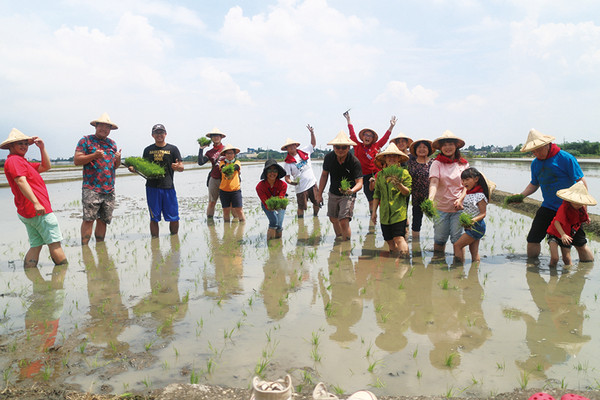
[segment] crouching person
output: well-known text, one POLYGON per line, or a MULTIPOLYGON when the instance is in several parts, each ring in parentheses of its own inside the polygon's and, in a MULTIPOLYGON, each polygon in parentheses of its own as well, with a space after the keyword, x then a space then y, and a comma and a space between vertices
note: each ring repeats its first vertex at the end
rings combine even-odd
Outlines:
POLYGON ((267 239, 282 238, 282 225, 286 210, 283 205, 272 205, 269 207, 268 201, 270 198, 281 199, 285 199, 287 188, 287 184, 282 180, 286 175, 285 171, 274 159, 270 159, 265 162, 263 171, 261 175, 261 180, 256 187, 257 193, 261 201, 261 206, 269 221, 269 225, 267 233, 267 239))

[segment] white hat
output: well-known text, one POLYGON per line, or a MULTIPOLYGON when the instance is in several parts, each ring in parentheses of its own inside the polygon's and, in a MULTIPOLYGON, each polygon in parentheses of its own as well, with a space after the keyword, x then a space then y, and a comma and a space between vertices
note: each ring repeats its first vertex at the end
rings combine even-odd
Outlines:
POLYGON ((10 132, 8 138, 1 143, 0 146, 1 149, 8 149, 8 145, 12 143, 24 140, 28 140, 30 146, 33 142, 33 138, 28 136, 27 136, 17 129, 13 128, 10 132))
POLYGON ((223 138, 227 136, 219 130, 219 129, 215 127, 209 132, 205 135, 205 136, 209 138, 213 135, 221 135, 223 138))
POLYGON ((241 150, 229 144, 227 144, 223 149, 220 154, 223 155, 224 155, 226 151, 230 150, 234 150, 235 154, 237 155, 240 151, 241 150))
POLYGON ((293 144, 297 144, 295 145, 300 146, 300 143, 289 138, 287 138, 285 143, 281 148, 282 151, 287 151, 287 146, 293 144))
POLYGON ((443 135, 435 139, 432 144, 433 149, 440 150, 441 150, 441 148, 440 141, 445 140, 452 140, 456 141, 457 145, 457 149, 458 149, 462 148, 465 144, 464 140, 460 138, 453 134, 450 130, 445 130, 447 131, 444 131, 443 135))
POLYGON ((110 120, 110 118, 106 112, 101 115, 101 117, 97 119, 90 122, 92 126, 96 127, 98 123, 103 123, 109 125, 111 130, 115 130, 118 129, 118 126, 110 120))
POLYGON ((404 133, 401 132, 393 138, 390 139, 390 142, 395 142, 395 141, 400 139, 404 139, 408 141, 408 147, 410 147, 413 142, 413 139, 412 139, 404 134, 404 133))
POLYGON ((530 129, 527 140, 520 150, 522 152, 529 152, 548 144, 554 141, 555 137, 549 135, 545 135, 535 129, 530 129))
POLYGON ((400 156, 400 164, 405 162, 410 158, 405 153, 398 149, 398 148, 394 143, 390 142, 386 149, 377 154, 374 163, 379 168, 383 168, 385 160, 385 155, 396 155, 400 156))
POLYGON ((346 133, 342 130, 340 130, 335 138, 331 141, 326 144, 331 145, 341 145, 356 146, 357 144, 348 137, 346 133))
POLYGON ((568 188, 559 190, 556 193, 557 197, 567 201, 579 204, 593 206, 597 204, 597 202, 589 193, 582 180, 575 183, 575 184, 568 188))

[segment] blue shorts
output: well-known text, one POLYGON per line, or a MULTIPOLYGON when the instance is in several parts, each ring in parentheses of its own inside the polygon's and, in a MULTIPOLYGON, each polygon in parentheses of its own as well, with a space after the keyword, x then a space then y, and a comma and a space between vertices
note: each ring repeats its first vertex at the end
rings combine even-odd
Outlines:
POLYGON ((161 213, 164 217, 165 221, 179 221, 178 204, 175 188, 165 189, 150 187, 146 187, 147 202, 149 209, 151 220, 156 222, 161 221, 161 213))
POLYGON ((27 231, 30 245, 32 248, 41 246, 45 244, 50 244, 63 241, 63 239, 57 219, 54 213, 49 213, 43 215, 32 217, 34 218, 25 218, 19 215, 19 219, 25 224, 27 231))
POLYGON ((220 194, 219 194, 221 202, 222 208, 227 208, 231 207, 236 208, 242 208, 243 204, 241 190, 230 192, 220 190, 220 194))
POLYGON ((470 236, 477 240, 482 238, 484 236, 486 229, 486 225, 484 220, 479 221, 475 222, 471 228, 465 229, 465 233, 470 236))
POLYGON ((439 216, 434 222, 434 243, 437 245, 445 245, 449 237, 452 243, 456 243, 462 234, 463 230, 459 220, 462 211, 456 212, 448 212, 438 211, 439 216))

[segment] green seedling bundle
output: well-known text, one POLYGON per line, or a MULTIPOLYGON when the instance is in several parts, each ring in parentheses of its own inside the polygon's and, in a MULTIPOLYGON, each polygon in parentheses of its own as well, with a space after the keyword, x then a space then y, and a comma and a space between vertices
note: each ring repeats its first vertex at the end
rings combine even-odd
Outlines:
POLYGON ((128 167, 133 167, 137 173, 144 177, 148 179, 164 177, 165 171, 163 167, 140 157, 129 157, 124 160, 124 165, 128 167))
POLYGON ((467 213, 463 212, 459 217, 459 221, 462 227, 463 226, 465 228, 470 228, 473 226, 474 222, 471 216, 467 213))
POLYGON ((221 170, 224 175, 229 178, 230 178, 234 175, 235 171, 235 165, 232 163, 231 163, 223 166, 221 170))
POLYGON ((349 180, 345 178, 343 178, 340 183, 340 191, 343 193, 347 192, 346 191, 351 189, 351 184, 349 180))
POLYGON ((422 211, 425 216, 432 220, 436 220, 438 216, 438 212, 434 205, 432 200, 428 199, 425 199, 421 204, 420 206, 422 211))
POLYGON ((286 197, 282 198, 275 196, 273 196, 266 200, 265 203, 268 209, 271 210, 277 210, 284 209, 288 206, 289 201, 286 197))
POLYGON ((212 142, 209 138, 203 137, 201 137, 197 139, 197 140, 200 146, 209 146, 212 142))
POLYGON ((383 168, 381 172, 386 181, 392 183, 397 187, 401 184, 403 172, 404 169, 397 165, 393 164, 389 166, 384 168, 383 168))
POLYGON ((525 196, 524 196, 521 194, 514 194, 516 195, 512 195, 505 197, 504 202, 505 205, 513 203, 522 203, 525 196))

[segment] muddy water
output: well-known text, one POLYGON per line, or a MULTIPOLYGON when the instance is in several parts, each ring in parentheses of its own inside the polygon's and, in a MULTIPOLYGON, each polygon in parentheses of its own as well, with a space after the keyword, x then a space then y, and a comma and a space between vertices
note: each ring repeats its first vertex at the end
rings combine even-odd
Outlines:
MULTIPOLYGON (((105 243, 79 247, 80 181, 49 185, 50 196, 62 227, 69 267, 53 267, 44 249, 39 270, 23 271, 21 257, 28 247, 25 229, 16 218, 10 193, 1 188, 0 201, 8 211, 1 216, 0 249, 0 365, 9 384, 28 385, 45 380, 96 392, 120 393, 164 386, 173 382, 197 382, 247 387, 256 370, 273 379, 291 372, 295 386, 307 390, 320 380, 347 393, 366 387, 377 394, 430 395, 472 393, 481 397, 523 386, 598 387, 600 321, 598 272, 592 263, 549 269, 546 246, 539 265, 526 264, 524 239, 531 219, 490 205, 487 232, 481 244, 482 263, 452 266, 450 253, 445 260, 432 260, 432 224, 426 220, 420 240, 411 241, 411 260, 390 259, 380 231, 369 227, 366 201, 359 195, 351 242, 335 243, 333 231, 324 213, 318 218, 294 219, 295 201, 285 218, 283 239, 270 247, 265 244, 267 221, 253 192, 261 166, 243 167, 243 189, 247 222, 226 224, 220 219, 208 225, 204 217, 206 199, 205 170, 188 171, 176 176, 182 220, 179 236, 170 238, 164 222, 160 239, 150 240, 142 179, 137 176, 119 177, 117 187, 119 205, 105 243)), ((597 259, 600 255, 598 242, 590 242, 597 259)))

